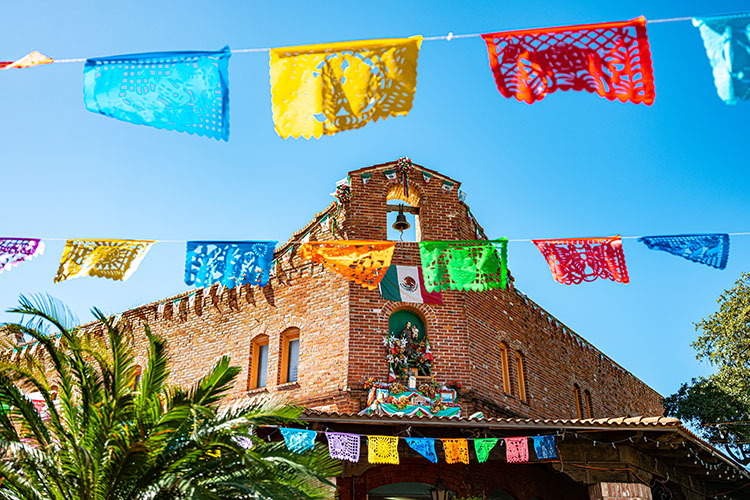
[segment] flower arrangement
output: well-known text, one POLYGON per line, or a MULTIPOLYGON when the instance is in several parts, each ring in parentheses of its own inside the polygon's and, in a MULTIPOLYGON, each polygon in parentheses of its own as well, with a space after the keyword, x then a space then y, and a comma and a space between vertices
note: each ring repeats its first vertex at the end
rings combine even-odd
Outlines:
POLYGON ((445 385, 447 388, 452 389, 459 393, 460 389, 461 391, 462 385, 458 380, 454 380, 447 382, 445 385))
POLYGON ((389 389, 392 395, 393 394, 399 394, 405 392, 407 389, 404 385, 399 382, 394 382, 394 383, 390 385, 389 389))
POLYGON ((397 372, 401 375, 401 372, 407 367, 408 361, 406 353, 407 339, 401 339, 391 336, 387 336, 383 338, 383 343, 387 350, 386 360, 393 365, 397 372))
POLYGON ((430 384, 421 384, 418 388, 418 390, 421 394, 430 399, 434 398, 435 394, 435 388, 430 384))
POLYGON ((430 349, 429 343, 425 340, 418 344, 418 345, 412 360, 423 373, 429 373, 429 371, 433 357, 432 353, 430 349))
POLYGON ((384 336, 383 343, 387 350, 386 359, 395 375, 399 378, 404 378, 408 371, 409 366, 416 366, 421 374, 429 373, 433 357, 429 344, 426 340, 410 346, 407 338, 398 338, 394 336, 384 336))
POLYGON ((410 403, 408 397, 404 395, 394 400, 393 404, 400 410, 402 410, 406 408, 410 403))
POLYGON ((403 183, 405 195, 408 197, 409 195, 409 191, 408 176, 412 168, 412 163, 409 157, 402 157, 397 160, 396 165, 394 169, 401 178, 403 183))
POLYGON ((446 409, 447 407, 444 403, 438 400, 438 401, 434 402, 431 407, 430 410, 431 413, 435 414, 446 409))
POLYGON ((409 157, 403 156, 405 157, 401 157, 397 160, 394 170, 400 175, 407 175, 412 170, 413 166, 412 162, 409 157))
POLYGON ((366 391, 378 385, 377 380, 375 377, 370 377, 364 382, 363 387, 366 391))
POLYGON ((340 204, 346 203, 351 200, 351 187, 345 184, 341 184, 336 187, 336 191, 334 194, 334 196, 340 204))

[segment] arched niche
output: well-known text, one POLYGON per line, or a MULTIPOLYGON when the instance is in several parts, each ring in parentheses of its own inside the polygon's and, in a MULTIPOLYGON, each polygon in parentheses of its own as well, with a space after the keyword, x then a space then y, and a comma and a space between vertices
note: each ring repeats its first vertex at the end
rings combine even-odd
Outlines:
POLYGON ((390 363, 389 372, 396 378, 404 379, 411 375, 422 377, 427 377, 431 375, 432 354, 429 346, 428 333, 424 319, 417 311, 409 308, 395 310, 389 317, 389 337, 404 340, 403 350, 407 358, 406 367, 401 363, 390 363))
POLYGON ((411 309, 400 309, 393 312, 389 317, 389 334, 393 336, 398 336, 407 327, 407 323, 410 323, 418 329, 418 340, 423 342, 427 337, 427 330, 425 326, 423 318, 415 311, 411 309))

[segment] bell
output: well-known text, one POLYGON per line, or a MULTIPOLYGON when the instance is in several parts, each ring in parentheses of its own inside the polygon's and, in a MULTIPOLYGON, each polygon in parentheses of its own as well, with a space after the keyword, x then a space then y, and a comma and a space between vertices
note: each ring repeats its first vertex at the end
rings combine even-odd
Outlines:
POLYGON ((407 221, 403 211, 403 205, 400 205, 398 214, 396 220, 392 226, 393 229, 399 231, 403 234, 403 232, 411 227, 410 223, 407 221))

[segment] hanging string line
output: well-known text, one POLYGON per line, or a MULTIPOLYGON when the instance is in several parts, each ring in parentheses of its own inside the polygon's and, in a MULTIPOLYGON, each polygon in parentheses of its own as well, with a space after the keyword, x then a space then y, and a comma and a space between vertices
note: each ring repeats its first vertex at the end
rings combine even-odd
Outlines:
MULTIPOLYGON (((54 238, 36 237, 33 239, 39 239, 43 241, 57 241, 80 240, 85 240, 89 239, 96 240, 108 240, 108 238, 54 238)), ((508 239, 508 242, 531 242, 535 240, 554 239, 584 239, 588 237, 582 237, 578 238, 534 238, 512 239, 508 239)), ((156 243, 186 243, 189 241, 215 241, 213 240, 146 240, 134 239, 131 241, 153 241, 156 243)), ((283 243, 282 246, 290 244, 302 244, 316 241, 312 240, 291 240, 283 243)), ((723 234, 727 234, 730 236, 746 236, 750 235, 750 232, 736 232, 732 233, 720 233, 723 234)), ((637 239, 644 236, 621 236, 620 238, 624 240, 637 239)), ((128 242, 128 239, 115 239, 118 241, 123 240, 128 242)), ((225 240, 228 241, 244 241, 242 240, 225 240)), ((482 242, 486 240, 477 240, 476 241, 482 242)), ((384 240, 384 243, 391 240, 384 240)), ((490 239, 487 241, 495 241, 490 239)))
MULTIPOLYGON (((423 41, 450 41, 454 39, 458 39, 477 38, 481 37, 484 33, 460 34, 454 34, 450 32, 446 35, 423 37, 423 41)), ((672 18, 646 20, 647 24, 668 23, 690 21, 695 17, 678 17, 672 18)), ((271 52, 272 48, 247 48, 245 49, 232 49, 231 54, 263 53, 271 52)), ((63 63, 76 63, 85 62, 88 58, 70 58, 68 59, 61 59, 53 60, 52 63, 62 64, 63 63)), ((699 16, 700 18, 723 17, 729 17, 738 15, 740 14, 718 14, 707 16, 699 16)), ((522 28, 524 29, 512 30, 507 31, 519 31, 529 29, 545 29, 543 28, 522 28)))

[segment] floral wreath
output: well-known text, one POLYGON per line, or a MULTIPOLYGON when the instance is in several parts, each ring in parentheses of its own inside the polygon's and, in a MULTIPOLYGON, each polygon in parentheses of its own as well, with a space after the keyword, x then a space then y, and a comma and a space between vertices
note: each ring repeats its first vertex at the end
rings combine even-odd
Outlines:
POLYGON ((349 202, 351 199, 351 187, 345 184, 341 184, 336 187, 336 191, 334 194, 334 196, 339 203, 341 204, 349 202))
POLYGON ((398 159, 396 163, 395 170, 398 174, 402 175, 408 175, 411 171, 413 167, 413 163, 409 157, 404 156, 398 159))
POLYGON ((412 162, 409 157, 404 156, 398 159, 395 166, 395 170, 398 175, 400 175, 403 183, 405 194, 408 198, 409 192, 408 176, 411 171, 413 167, 412 162))

